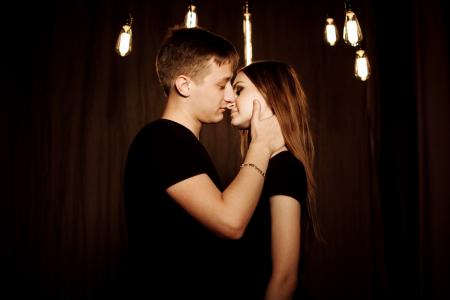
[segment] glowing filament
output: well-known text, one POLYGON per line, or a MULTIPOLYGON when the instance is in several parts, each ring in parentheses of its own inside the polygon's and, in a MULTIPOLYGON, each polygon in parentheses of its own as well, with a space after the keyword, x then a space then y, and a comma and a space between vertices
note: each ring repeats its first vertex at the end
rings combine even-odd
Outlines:
POLYGON ((185 19, 185 25, 188 29, 189 28, 197 27, 198 20, 197 17, 196 8, 194 5, 190 5, 187 13, 185 19))
POLYGON ((355 13, 351 11, 347 11, 346 16, 344 28, 344 32, 343 34, 345 42, 353 46, 357 46, 362 40, 363 39, 362 32, 357 19, 355 13))
POLYGON ((325 30, 325 40, 333 47, 338 39, 338 36, 336 27, 334 23, 334 19, 332 18, 327 18, 327 24, 325 30))
POLYGON ((245 57, 245 61, 246 65, 249 65, 252 61, 252 52, 251 31, 251 23, 250 18, 251 14, 246 11, 244 14, 243 28, 244 32, 244 36, 245 52, 244 51, 245 57))
POLYGON ((366 54, 364 50, 359 50, 356 52, 355 69, 355 76, 363 81, 367 80, 370 76, 370 65, 366 54))
POLYGON ((130 53, 132 49, 132 33, 131 26, 129 25, 124 25, 119 35, 116 46, 116 51, 123 57, 130 53))

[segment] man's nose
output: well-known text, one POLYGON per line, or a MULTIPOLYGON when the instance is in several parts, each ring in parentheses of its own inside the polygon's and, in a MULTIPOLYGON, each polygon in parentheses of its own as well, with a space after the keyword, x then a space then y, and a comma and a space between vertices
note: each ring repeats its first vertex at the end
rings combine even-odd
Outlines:
POLYGON ((224 100, 227 102, 234 102, 236 98, 235 95, 233 88, 231 85, 232 84, 227 84, 227 86, 225 88, 224 100))

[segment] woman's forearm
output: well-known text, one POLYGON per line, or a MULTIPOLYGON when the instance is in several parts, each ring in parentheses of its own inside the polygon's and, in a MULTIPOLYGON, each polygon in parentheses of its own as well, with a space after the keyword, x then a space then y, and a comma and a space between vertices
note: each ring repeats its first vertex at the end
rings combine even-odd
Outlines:
POLYGON ((297 276, 293 275, 288 275, 281 277, 272 277, 269 283, 266 291, 265 300, 288 300, 293 299, 294 294, 297 286, 297 276))

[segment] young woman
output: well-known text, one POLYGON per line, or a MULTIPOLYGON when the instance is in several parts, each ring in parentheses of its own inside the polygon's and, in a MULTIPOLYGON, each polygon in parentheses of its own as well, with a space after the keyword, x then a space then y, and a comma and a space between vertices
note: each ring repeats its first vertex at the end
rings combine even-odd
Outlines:
POLYGON ((237 253, 238 270, 243 292, 242 299, 292 299, 296 294, 298 279, 303 236, 308 230, 320 239, 320 234, 316 215, 315 186, 313 171, 314 148, 309 123, 309 115, 306 97, 293 67, 285 63, 274 61, 261 61, 249 65, 239 70, 233 82, 236 98, 228 104, 231 116, 231 124, 241 130, 241 151, 244 156, 250 141, 249 129, 254 100, 261 104, 261 117, 271 117, 274 113, 280 124, 285 142, 285 146, 271 156, 266 174, 258 172, 266 177, 261 198, 242 238, 237 253))

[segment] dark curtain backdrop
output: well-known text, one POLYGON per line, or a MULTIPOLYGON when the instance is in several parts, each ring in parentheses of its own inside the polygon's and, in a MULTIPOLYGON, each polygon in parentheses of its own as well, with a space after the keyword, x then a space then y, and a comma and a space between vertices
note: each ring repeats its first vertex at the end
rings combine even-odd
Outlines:
MULTIPOLYGON (((335 48, 323 44, 323 32, 326 12, 334 13, 341 34, 344 14, 343 1, 282 1, 250 1, 253 23, 254 59, 275 59, 292 63, 298 72, 310 100, 317 151, 316 172, 318 183, 319 216, 327 243, 316 247, 309 257, 303 282, 312 299, 383 299, 394 296, 410 299, 446 299, 450 297, 449 255, 450 149, 449 56, 448 5, 443 1, 353 1, 365 36, 364 46, 371 61, 373 77, 365 83, 353 77, 354 49, 339 41, 335 48)), ((49 299, 103 299, 120 295, 121 277, 126 245, 122 198, 122 177, 127 150, 132 138, 144 124, 159 117, 165 101, 154 70, 155 54, 167 28, 183 21, 189 1, 136 1, 58 1, 35 8, 26 39, 31 42, 32 72, 31 97, 5 99, 2 111, 2 179, 6 200, 1 210, 6 229, 3 259, 8 270, 5 284, 17 298, 27 295, 49 299), (130 10, 134 18, 134 50, 130 56, 121 59, 114 51, 115 40, 130 10)), ((199 1, 197 3, 200 25, 229 38, 243 57, 242 0, 199 1)), ((240 163, 238 135, 226 118, 221 124, 205 126, 201 138, 213 158, 225 184, 232 179, 240 163)))

